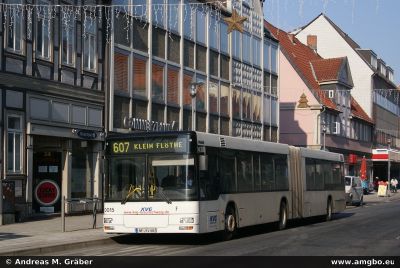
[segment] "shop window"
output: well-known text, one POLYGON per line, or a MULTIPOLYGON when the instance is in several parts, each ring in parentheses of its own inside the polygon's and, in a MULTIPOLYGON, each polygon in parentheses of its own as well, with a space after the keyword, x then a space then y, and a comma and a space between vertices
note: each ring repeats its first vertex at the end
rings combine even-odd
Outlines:
POLYGON ((22 115, 11 114, 7 116, 7 169, 8 173, 22 173, 23 153, 23 144, 22 121, 22 115))
POLYGON ((94 168, 93 161, 94 155, 92 151, 92 147, 90 142, 86 141, 76 140, 72 140, 72 158, 71 181, 71 198, 79 198, 92 197, 93 191, 93 184, 94 168))

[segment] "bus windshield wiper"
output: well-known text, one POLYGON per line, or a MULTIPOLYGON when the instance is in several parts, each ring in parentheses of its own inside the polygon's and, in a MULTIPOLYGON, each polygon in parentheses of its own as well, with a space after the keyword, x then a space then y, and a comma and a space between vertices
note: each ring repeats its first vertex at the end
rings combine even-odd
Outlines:
POLYGON ((135 189, 134 185, 130 185, 128 192, 125 198, 121 202, 121 204, 125 204, 129 199, 131 197, 137 192, 141 193, 141 189, 137 187, 135 189))
POLYGON ((163 191, 163 190, 159 191, 158 192, 163 199, 169 204, 172 204, 172 202, 163 191))

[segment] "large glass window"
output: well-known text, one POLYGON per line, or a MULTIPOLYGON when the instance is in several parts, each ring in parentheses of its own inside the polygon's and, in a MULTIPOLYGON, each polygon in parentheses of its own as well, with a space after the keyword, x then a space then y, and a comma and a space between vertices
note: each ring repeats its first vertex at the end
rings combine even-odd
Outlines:
POLYGON ((208 27, 209 31, 209 46, 214 49, 218 51, 219 47, 219 24, 215 16, 210 16, 210 26, 208 27))
POLYGON ((183 9, 184 17, 184 34, 185 38, 192 40, 194 40, 195 32, 195 24, 196 14, 196 10, 195 6, 190 5, 190 1, 186 0, 184 2, 184 11, 183 9))
POLYGON ((94 22, 90 20, 86 20, 86 22, 84 22, 84 26, 86 30, 83 37, 84 41, 84 69, 90 71, 95 71, 96 69, 97 53, 96 54, 97 46, 97 32, 96 21, 94 22))
POLYGON ((206 78, 202 76, 197 76, 197 83, 199 83, 199 86, 197 86, 196 101, 196 110, 199 111, 205 111, 206 109, 206 92, 207 86, 205 82, 206 80, 206 78))
POLYGON ((220 25, 220 30, 219 34, 220 38, 220 48, 221 52, 228 54, 229 54, 229 36, 227 33, 227 28, 228 30, 227 24, 221 22, 220 25))
POLYGON ((277 73, 277 49, 279 49, 275 46, 271 46, 271 71, 277 73))
POLYGON ((152 16, 153 24, 156 25, 163 27, 165 27, 165 10, 166 4, 165 6, 164 0, 152 0, 152 6, 151 8, 152 12, 152 16))
POLYGON ((151 111, 152 115, 151 120, 158 122, 164 122, 164 116, 165 106, 160 104, 152 103, 151 111))
POLYGON ((270 44, 268 43, 264 43, 263 60, 264 69, 269 70, 270 70, 270 44))
POLYGON ((135 57, 133 59, 133 69, 132 84, 133 94, 137 96, 147 97, 146 82, 146 69, 147 71, 146 65, 147 59, 143 58, 135 57))
POLYGON ((183 83, 183 106, 189 109, 191 109, 192 103, 192 99, 190 94, 190 90, 191 84, 194 80, 194 74, 190 72, 184 72, 183 83))
POLYGON ((240 59, 241 59, 241 33, 237 31, 233 31, 232 34, 232 53, 235 58, 240 59))
POLYGON ((229 114, 229 85, 227 84, 221 83, 221 87, 220 88, 221 92, 220 103, 220 111, 221 115, 223 115, 228 116, 229 114))
POLYGON ((7 169, 8 173, 21 173, 22 171, 23 142, 22 123, 22 116, 18 115, 8 115, 7 118, 7 169))
POLYGON ((242 119, 245 120, 251 120, 251 94, 249 91, 245 90, 243 92, 242 109, 242 119))
MULTIPOLYGON (((18 53, 22 53, 23 47, 22 48, 23 37, 22 39, 23 23, 22 12, 18 8, 10 6, 5 12, 7 16, 6 21, 7 46, 8 49, 14 52, 18 53)), ((21 4, 23 0, 8 0, 7 3, 10 4, 21 4)))
MULTIPOLYGON (((133 32, 133 48, 147 53, 148 51, 148 24, 144 22, 137 20, 138 19, 133 19, 133 26, 132 24, 133 32)), ((120 31, 115 31, 118 32, 120 31)))
POLYGON ((91 151, 91 143, 84 143, 79 140, 72 140, 72 147, 71 182, 71 198, 80 198, 91 197, 93 191, 92 187, 93 179, 93 154, 91 151))
POLYGON ((158 63, 153 62, 152 67, 152 96, 153 100, 162 101, 164 100, 164 66, 158 63))
POLYGON ((70 65, 71 66, 75 64, 75 39, 76 35, 75 31, 76 31, 75 27, 76 27, 75 23, 72 19, 71 25, 62 24, 62 63, 66 65, 70 65))
POLYGON ((128 93, 128 64, 129 56, 126 54, 122 52, 115 51, 114 56, 114 90, 124 91, 124 92, 128 93))
MULTIPOLYGON (((51 46, 52 30, 51 19, 49 15, 49 9, 44 8, 44 9, 39 11, 37 15, 37 24, 36 45, 37 57, 47 60, 51 60, 51 46)), ((46 2, 41 0, 40 4, 49 4, 46 2)))
POLYGON ((253 121, 257 122, 261 122, 261 95, 255 92, 253 92, 252 99, 252 104, 253 110, 252 108, 253 117, 253 121))
POLYGON ((251 45, 251 36, 248 34, 243 34, 242 37, 243 56, 243 61, 248 62, 246 63, 251 63, 251 50, 252 46, 251 45))
POLYGON ((253 46, 252 47, 252 52, 253 58, 252 56, 253 62, 253 64, 257 66, 261 66, 261 40, 257 39, 258 38, 253 38, 252 41, 253 46))
POLYGON ((197 44, 196 57, 196 69, 203 72, 206 72, 206 63, 207 59, 206 54, 207 49, 205 47, 198 45, 197 44))
POLYGON ((165 31, 159 28, 153 27, 153 32, 152 49, 153 55, 158 57, 163 58, 165 57, 165 31))
POLYGON ((199 9, 197 9, 196 14, 196 41, 197 43, 206 44, 206 25, 207 27, 206 20, 206 13, 202 11, 199 9))
POLYGON ((230 71, 229 64, 230 58, 226 56, 222 55, 220 55, 220 71, 221 75, 220 76, 222 79, 229 80, 229 69, 230 71))
POLYGON ((209 91, 209 112, 214 114, 218 114, 218 102, 219 98, 218 93, 219 92, 218 87, 218 82, 216 82, 210 81, 209 86, 208 93, 209 91))
POLYGON ((179 64, 180 62, 180 37, 176 35, 172 34, 167 38, 168 42, 168 55, 167 53, 168 60, 172 61, 179 64))
POLYGON ((185 40, 184 43, 184 66, 187 67, 194 69, 194 43, 191 42, 187 40, 185 40))
POLYGON ((241 115, 240 113, 241 99, 241 92, 239 89, 235 89, 234 87, 232 94, 232 116, 240 119, 241 115))
POLYGON ((180 0, 168 0, 168 28, 172 31, 179 33, 179 29, 180 13, 180 0))
MULTIPOLYGON (((114 28, 119 30, 115 31, 114 32, 114 42, 117 44, 124 45, 122 46, 130 47, 131 43, 131 33, 128 26, 128 29, 126 25, 130 25, 132 19, 131 16, 125 14, 123 10, 119 10, 123 13, 120 13, 118 17, 114 15, 114 28)), ((134 20, 133 27, 135 29, 136 20, 134 20)))
POLYGON ((167 103, 170 104, 179 106, 179 70, 170 66, 168 66, 167 77, 167 103))
POLYGON ((129 108, 130 100, 129 98, 121 97, 115 95, 114 98, 113 123, 113 127, 116 128, 124 128, 123 122, 125 117, 129 117, 129 108))
POLYGON ((143 101, 134 99, 132 103, 132 117, 142 119, 147 119, 147 101, 143 101))
POLYGON ((219 53, 215 52, 211 50, 210 51, 209 68, 210 75, 217 76, 218 76, 218 67, 219 57, 219 53))

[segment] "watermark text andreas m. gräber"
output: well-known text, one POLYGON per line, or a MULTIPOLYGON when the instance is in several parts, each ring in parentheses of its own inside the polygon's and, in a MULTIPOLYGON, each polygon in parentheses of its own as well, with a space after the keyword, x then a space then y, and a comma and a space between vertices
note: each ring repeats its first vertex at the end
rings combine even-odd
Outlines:
MULTIPOLYGON (((55 265, 74 266, 89 266, 93 265, 93 261, 92 259, 80 258, 8 258, 5 260, 5 264, 11 266, 51 266, 55 265)), ((1 267, 5 267, 2 265, 0 265, 1 267)))

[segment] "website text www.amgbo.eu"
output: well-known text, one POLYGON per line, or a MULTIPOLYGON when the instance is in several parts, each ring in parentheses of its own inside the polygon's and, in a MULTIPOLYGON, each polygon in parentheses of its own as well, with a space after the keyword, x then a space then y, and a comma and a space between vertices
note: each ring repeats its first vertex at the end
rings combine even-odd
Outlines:
POLYGON ((391 259, 382 260, 373 258, 371 259, 352 259, 354 260, 347 259, 335 260, 331 260, 331 264, 334 266, 365 266, 369 267, 374 266, 394 266, 395 264, 395 260, 391 259))

